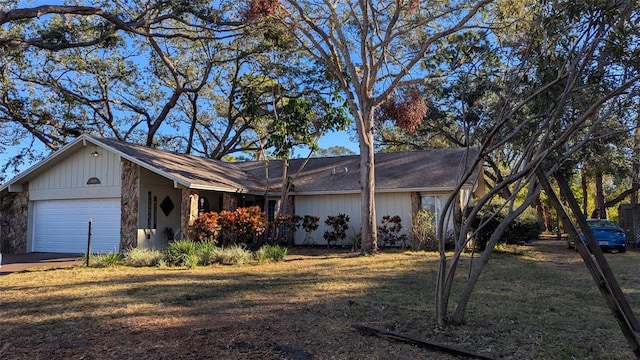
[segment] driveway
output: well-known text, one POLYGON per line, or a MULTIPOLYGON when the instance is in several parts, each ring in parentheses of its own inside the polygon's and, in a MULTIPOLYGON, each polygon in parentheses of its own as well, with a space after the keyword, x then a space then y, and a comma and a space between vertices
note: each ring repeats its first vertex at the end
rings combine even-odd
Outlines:
POLYGON ((0 276, 22 271, 32 268, 37 267, 59 268, 76 266, 82 264, 81 258, 81 254, 42 253, 30 253, 26 254, 2 254, 2 260, 0 270, 0 276))

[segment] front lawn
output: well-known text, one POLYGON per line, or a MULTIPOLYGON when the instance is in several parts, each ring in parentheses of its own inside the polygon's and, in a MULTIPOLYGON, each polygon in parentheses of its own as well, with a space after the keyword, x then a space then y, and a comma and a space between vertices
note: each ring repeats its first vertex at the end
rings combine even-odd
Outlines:
MULTIPOLYGON (((184 268, 139 268, 127 267, 42 269, 0 277, 0 359, 390 359, 451 359, 455 357, 384 339, 363 335, 352 328, 352 324, 366 324, 502 359, 631 359, 635 357, 577 253, 554 241, 540 241, 531 246, 521 246, 495 255, 482 277, 470 305, 466 325, 435 332, 433 324, 433 285, 437 260, 436 253, 388 251, 373 257, 362 257, 353 253, 316 249, 312 251, 291 249, 283 262, 255 265, 184 268)), ((611 253, 606 255, 633 309, 640 315, 640 277, 637 273, 640 253, 632 250, 624 254, 611 253)), ((461 280, 468 274, 468 267, 458 270, 461 280)), ((468 256, 464 262, 467 267, 471 260, 468 256)))

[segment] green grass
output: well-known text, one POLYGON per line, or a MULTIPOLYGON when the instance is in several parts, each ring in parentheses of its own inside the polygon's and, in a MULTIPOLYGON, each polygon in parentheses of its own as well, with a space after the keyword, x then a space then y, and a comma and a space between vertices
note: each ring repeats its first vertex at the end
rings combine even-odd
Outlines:
MULTIPOLYGON (((504 359, 635 359, 634 355, 577 253, 560 244, 548 250, 536 247, 514 247, 495 254, 482 276, 470 303, 466 324, 434 331, 433 298, 437 257, 435 253, 387 251, 380 255, 364 257, 348 252, 331 252, 323 248, 303 251, 290 250, 283 261, 241 266, 223 266, 219 264, 190 268, 126 267, 84 268, 32 271, 0 277, 0 359, 41 359, 89 357, 95 359, 130 358, 148 359, 167 358, 202 358, 206 354, 225 359, 289 358, 338 359, 457 359, 451 356, 392 341, 363 335, 353 330, 351 324, 366 324, 504 359)), ((640 309, 640 279, 637 275, 640 252, 630 251, 625 254, 606 255, 635 313, 640 309)), ((466 256, 456 276, 461 282, 466 278, 471 259, 466 256)), ((454 289, 454 296, 461 292, 459 286, 454 289)))

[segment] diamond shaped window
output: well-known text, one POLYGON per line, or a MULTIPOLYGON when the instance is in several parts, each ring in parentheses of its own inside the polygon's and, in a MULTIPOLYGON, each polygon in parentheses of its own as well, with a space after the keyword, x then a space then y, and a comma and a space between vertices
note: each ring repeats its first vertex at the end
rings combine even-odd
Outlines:
POLYGON ((162 210, 165 216, 169 216, 170 212, 171 213, 175 206, 169 196, 166 196, 162 202, 161 201, 160 207, 162 210))

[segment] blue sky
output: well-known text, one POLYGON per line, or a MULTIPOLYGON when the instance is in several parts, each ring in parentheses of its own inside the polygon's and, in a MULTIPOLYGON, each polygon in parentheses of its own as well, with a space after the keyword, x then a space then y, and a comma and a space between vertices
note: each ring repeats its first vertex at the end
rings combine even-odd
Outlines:
POLYGON ((358 143, 351 140, 351 138, 357 139, 357 135, 342 131, 340 132, 334 132, 326 135, 320 140, 319 145, 321 148, 325 149, 336 146, 344 146, 352 151, 357 154, 359 153, 359 148, 358 143))
MULTIPOLYGON (((355 134, 351 134, 345 130, 340 132, 332 132, 326 135, 320 140, 319 145, 321 148, 326 149, 336 146, 343 146, 358 154, 359 150, 357 142, 351 140, 357 138, 355 134)), ((55 0, 44 1, 32 0, 22 0, 24 1, 19 1, 17 7, 29 7, 38 6, 46 4, 61 4, 63 1, 55 0)), ((0 153, 0 164, 6 163, 7 159, 16 154, 19 147, 14 148, 8 147, 5 152, 0 153)), ((33 163, 23 165, 20 169, 21 171, 25 170, 33 165, 33 163)), ((14 174, 8 174, 8 178, 12 178, 14 174)), ((356 131, 353 128, 351 132, 356 131)), ((44 150, 44 146, 42 146, 41 149, 44 150)))

